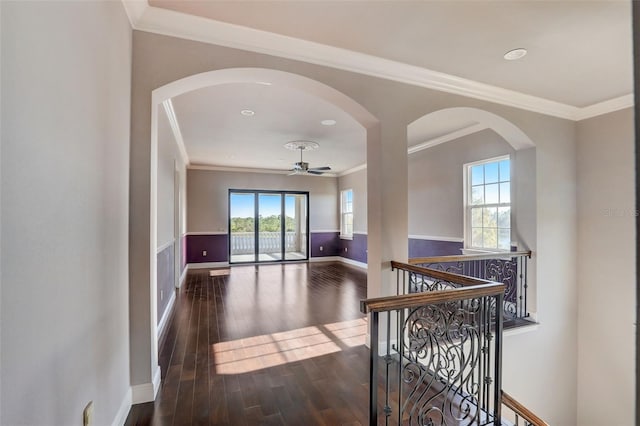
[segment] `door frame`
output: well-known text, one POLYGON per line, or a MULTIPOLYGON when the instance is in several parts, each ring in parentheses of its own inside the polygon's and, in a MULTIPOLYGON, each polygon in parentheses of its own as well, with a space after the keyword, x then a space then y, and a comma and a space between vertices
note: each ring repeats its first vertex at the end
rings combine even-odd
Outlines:
POLYGON ((309 260, 310 256, 310 214, 309 210, 310 202, 310 198, 309 191, 287 190, 269 190, 247 189, 229 189, 228 192, 227 214, 228 238, 228 254, 229 264, 234 264, 238 265, 242 264, 300 262, 305 262, 309 260), (231 255, 231 195, 235 193, 254 194, 254 225, 255 229, 254 236, 254 260, 246 262, 233 262, 231 255), (259 260, 259 223, 258 219, 259 213, 259 194, 277 194, 281 195, 281 250, 282 259, 278 260, 259 260), (306 216, 305 220, 306 234, 306 257, 303 259, 286 259, 286 247, 285 242, 286 226, 285 201, 286 195, 306 195, 306 216))

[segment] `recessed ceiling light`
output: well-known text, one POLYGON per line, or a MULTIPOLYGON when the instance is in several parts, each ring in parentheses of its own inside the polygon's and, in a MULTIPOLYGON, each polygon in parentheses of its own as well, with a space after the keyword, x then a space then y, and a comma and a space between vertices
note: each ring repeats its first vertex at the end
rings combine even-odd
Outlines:
POLYGON ((507 60, 511 60, 509 61, 521 59, 523 57, 527 54, 527 50, 523 48, 516 48, 505 53, 504 55, 504 59, 507 60))
POLYGON ((247 109, 243 110, 240 113, 245 116, 252 116, 256 113, 254 111, 247 109))
POLYGON ((337 123, 336 120, 331 119, 321 120, 321 124, 325 126, 332 126, 336 124, 337 123))

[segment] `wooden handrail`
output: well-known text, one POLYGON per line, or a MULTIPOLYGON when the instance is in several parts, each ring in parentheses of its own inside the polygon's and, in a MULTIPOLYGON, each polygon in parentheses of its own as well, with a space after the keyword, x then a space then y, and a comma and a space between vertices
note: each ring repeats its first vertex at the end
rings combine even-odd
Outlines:
POLYGON ((391 261, 391 265, 392 269, 399 269, 434 278, 446 281, 463 286, 487 284, 491 282, 489 281, 481 279, 437 270, 413 265, 406 263, 391 261))
POLYGON ((502 403, 526 421, 534 426, 550 426, 545 421, 540 418, 523 405, 516 400, 506 392, 502 391, 502 403))
POLYGON ((484 254, 473 254, 453 255, 441 256, 425 257, 409 258, 408 263, 413 265, 418 264, 428 264, 439 263, 456 262, 478 260, 503 259, 507 259, 524 256, 531 258, 532 251, 516 251, 512 252, 495 252, 484 254))
POLYGON ((422 306, 432 304, 458 301, 482 297, 498 296, 504 294, 505 288, 504 284, 486 281, 486 284, 482 284, 459 288, 426 292, 407 294, 409 295, 383 297, 364 300, 360 301, 360 309, 362 313, 389 311, 422 306))

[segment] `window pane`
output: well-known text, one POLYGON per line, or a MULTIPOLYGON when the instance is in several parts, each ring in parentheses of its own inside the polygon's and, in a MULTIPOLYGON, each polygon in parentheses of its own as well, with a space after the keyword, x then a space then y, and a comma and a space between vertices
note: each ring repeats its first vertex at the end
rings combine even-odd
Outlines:
POLYGON ((488 208, 483 208, 483 226, 486 227, 491 227, 496 228, 497 226, 497 207, 492 207, 488 208))
POLYGON ((489 163, 484 165, 485 184, 488 183, 496 183, 500 180, 498 175, 499 171, 499 166, 497 162, 492 162, 494 163, 489 163))
POLYGON ((510 228, 510 207, 499 207, 498 210, 498 227, 501 228, 510 228))
POLYGON ((510 181, 510 160, 504 160, 499 162, 500 176, 500 181, 504 182, 505 181, 510 181))
POLYGON ((508 183, 500 183, 500 203, 510 203, 510 183, 506 182, 508 183))
POLYGON ((471 204, 474 205, 480 204, 484 204, 484 186, 479 186, 475 187, 472 187, 471 200, 471 204))
POLYGON ((347 193, 347 200, 350 204, 352 201, 352 199, 353 195, 351 190, 348 190, 347 193))
POLYGON ((483 247, 482 234, 482 228, 472 228, 472 241, 471 245, 474 247, 483 247))
POLYGON ((495 228, 483 228, 483 247, 488 248, 497 248, 497 229, 495 228))
POLYGON ((484 173, 483 169, 484 169, 483 165, 480 165, 476 166, 472 166, 471 169, 471 185, 480 185, 484 183, 484 173))
POLYGON ((498 247, 499 249, 510 250, 510 229, 499 229, 498 232, 498 247))
POLYGON ((492 184, 490 185, 485 185, 485 203, 488 204, 497 204, 499 201, 499 184, 492 184))
POLYGON ((483 222, 482 215, 482 208, 472 208, 471 211, 471 226, 474 227, 482 227, 483 222))

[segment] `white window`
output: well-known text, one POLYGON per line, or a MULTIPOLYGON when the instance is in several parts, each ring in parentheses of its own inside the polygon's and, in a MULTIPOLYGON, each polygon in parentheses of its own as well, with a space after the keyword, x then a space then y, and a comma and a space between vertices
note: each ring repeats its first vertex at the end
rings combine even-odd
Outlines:
POLYGON ((341 221, 340 236, 344 238, 353 238, 353 193, 352 189, 346 189, 341 191, 341 221))
POLYGON ((507 156, 464 165, 466 177, 465 193, 465 247, 473 249, 496 250, 511 250, 511 173, 510 160, 507 156))

